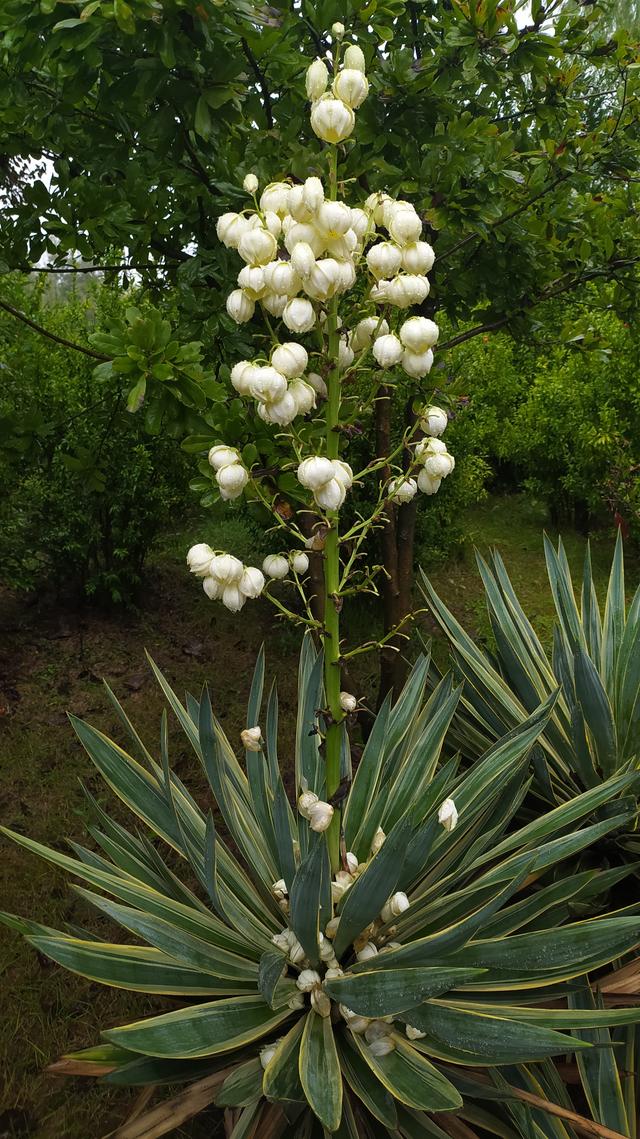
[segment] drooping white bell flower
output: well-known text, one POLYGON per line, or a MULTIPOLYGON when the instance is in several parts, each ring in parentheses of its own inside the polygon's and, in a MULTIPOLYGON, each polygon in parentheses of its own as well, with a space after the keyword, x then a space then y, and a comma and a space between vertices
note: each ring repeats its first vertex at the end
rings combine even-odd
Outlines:
POLYGON ((458 820, 458 812, 454 800, 450 798, 446 798, 440 806, 438 813, 438 822, 443 826, 445 830, 449 832, 453 830, 457 824, 458 820))
POLYGON ((431 477, 440 479, 445 478, 452 472, 455 466, 455 460, 453 456, 448 453, 430 455, 425 461, 424 468, 431 477))
POLYGON ((249 390, 253 398, 263 402, 273 402, 282 398, 287 393, 287 381, 285 376, 272 365, 255 367, 249 378, 249 390))
POLYGON ((286 306, 282 315, 283 320, 288 329, 297 334, 301 334, 311 329, 315 325, 316 319, 315 311, 310 301, 300 296, 289 301, 286 306))
POLYGON ((358 869, 359 864, 357 856, 352 852, 348 851, 346 854, 346 859, 349 871, 353 875, 358 869))
POLYGON ((337 478, 333 478, 326 483, 314 492, 314 497, 317 504, 322 510, 338 510, 342 505, 346 496, 346 488, 337 478))
POLYGON ((278 346, 272 351, 271 362, 273 367, 288 379, 292 379, 302 376, 308 364, 308 354, 305 347, 295 342, 287 342, 278 346))
POLYGON ((366 63, 364 55, 361 48, 357 45, 353 44, 349 44, 345 50, 343 58, 344 67, 348 69, 355 69, 364 73, 366 69, 366 63))
POLYGON ((424 467, 418 475, 418 486, 420 491, 428 495, 436 494, 440 488, 441 482, 441 478, 432 477, 424 467))
POLYGON ((296 552, 290 557, 291 567, 298 576, 302 576, 308 571, 309 565, 309 557, 303 552, 296 552))
POLYGON ((321 179, 315 176, 308 176, 305 181, 302 188, 303 200, 308 209, 312 214, 316 214, 320 209, 324 200, 324 189, 321 179))
POLYGON ((422 378, 429 373, 433 365, 434 359, 433 353, 431 349, 427 349, 425 352, 418 354, 405 350, 402 355, 402 366, 404 371, 413 378, 422 378))
POLYGON ((209 572, 209 567, 211 562, 214 557, 214 552, 208 544, 204 543, 197 543, 189 549, 186 560, 191 573, 199 577, 205 577, 209 572))
POLYGON ((404 321, 398 332, 403 345, 412 353, 420 354, 436 345, 439 335, 439 326, 433 321, 423 316, 413 316, 404 321))
POLYGON ((333 461, 334 477, 344 485, 345 489, 349 489, 352 485, 353 481, 353 472, 351 467, 347 462, 338 459, 333 461))
POLYGON ((410 502, 415 496, 417 492, 417 482, 411 477, 391 479, 388 490, 389 496, 395 503, 404 504, 410 502))
POLYGON ((360 320, 351 334, 350 338, 350 342, 353 349, 358 352, 369 346, 372 342, 374 335, 379 336, 389 335, 389 326, 386 320, 380 320, 375 316, 371 316, 360 320))
POLYGON ((448 419, 447 412, 443 409, 434 405, 426 408, 420 419, 420 427, 429 435, 433 437, 438 437, 443 434, 448 424, 448 419))
POLYGON ((309 821, 311 829, 318 833, 322 833, 329 828, 334 812, 334 808, 328 803, 320 800, 309 809, 309 821))
POLYGON ((277 580, 281 580, 288 576, 289 570, 289 564, 287 558, 278 554, 271 554, 264 558, 262 569, 267 577, 277 580))
POLYGON ((334 468, 333 461, 327 458, 319 456, 314 456, 303 460, 299 465, 297 471, 297 477, 302 486, 312 490, 316 490, 334 477, 334 468))
POLYGON ((311 111, 310 120, 313 131, 321 140, 335 145, 343 141, 351 135, 355 125, 355 118, 354 111, 340 100, 326 95, 314 103, 311 111))
POLYGON ((282 219, 288 212, 289 193, 291 188, 289 184, 285 182, 273 182, 266 186, 260 198, 260 207, 263 213, 268 211, 272 211, 277 214, 282 219))
POLYGON ((363 71, 353 68, 344 67, 340 70, 333 83, 333 91, 337 98, 341 100, 353 109, 359 108, 366 98, 369 91, 369 83, 363 71))
POLYGON ((352 217, 351 224, 351 228, 355 232, 359 245, 363 242, 370 229, 370 220, 369 216, 365 210, 359 207, 352 207, 351 213, 352 217))
POLYGON ((208 457, 209 464, 217 471, 232 464, 236 464, 240 462, 240 455, 237 449, 222 444, 214 446, 209 450, 208 457))
POLYGON ((377 280, 393 277, 400 270, 402 255, 397 245, 387 241, 374 244, 368 251, 366 257, 368 267, 377 280))
POLYGON ((381 920, 386 923, 399 916, 410 908, 410 903, 406 893, 401 891, 396 893, 386 902, 381 911, 381 920))
MULTIPOLYGON (((356 271, 354 263, 349 256, 338 260, 339 272, 338 292, 346 292, 355 284, 356 278, 356 271)), ((345 241, 348 235, 341 240, 345 241)))
POLYGON ((373 355, 379 365, 384 368, 392 367, 399 362, 402 357, 403 351, 402 343, 396 335, 391 333, 386 335, 380 336, 374 341, 372 348, 373 355))
POLYGON ((296 222, 287 229, 284 240, 285 247, 291 256, 296 246, 302 243, 310 246, 315 258, 319 257, 323 252, 325 243, 323 235, 309 222, 296 222))
POLYGON ((264 268, 263 272, 265 287, 275 294, 293 296, 300 290, 300 279, 291 262, 277 260, 268 263, 264 268))
POLYGON ((321 978, 318 972, 312 969, 303 969, 300 973, 296 981, 297 987, 303 992, 311 992, 314 987, 321 984, 321 978))
POLYGON ((253 194, 257 191, 259 184, 258 179, 254 173, 248 173, 243 180, 243 188, 248 194, 253 194))
POLYGON ((291 381, 289 386, 288 393, 291 398, 294 402, 297 416, 303 416, 307 414, 316 407, 316 393, 313 387, 302 378, 298 378, 291 381))
POLYGON ((238 252, 244 261, 250 265, 265 265, 275 259, 277 248, 276 238, 266 228, 256 227, 247 230, 242 236, 238 244, 238 252))
POLYGON ((346 203, 339 201, 325 200, 318 211, 317 224, 318 229, 329 237, 338 237, 345 234, 351 227, 351 209, 346 203))
POLYGON ((276 318, 282 317, 285 308, 290 298, 285 294, 266 293, 261 299, 261 303, 264 309, 276 318))
POLYGON ((306 374, 306 379, 319 397, 326 399, 327 397, 328 391, 326 383, 322 377, 317 373, 310 372, 306 374))
POLYGON ((222 595, 224 587, 217 579, 210 576, 204 578, 203 583, 203 588, 205 593, 210 600, 219 600, 222 595))
POLYGON ((357 961, 364 961, 369 960, 378 955, 378 950, 374 943, 368 941, 356 954, 357 961))
POLYGON ((266 291, 265 276, 263 268, 259 266, 255 266, 245 265, 238 275, 238 284, 249 299, 255 301, 260 299, 266 291))
POLYGON ((253 599, 257 598, 263 591, 265 584, 265 579, 263 574, 257 567, 245 566, 239 582, 239 587, 240 591, 245 597, 253 599))
POLYGON ((223 605, 232 612, 239 612, 243 607, 247 599, 240 591, 237 585, 233 584, 229 584, 224 587, 221 598, 223 605))
POLYGON ((232 212, 228 212, 218 217, 216 225, 216 232, 219 240, 228 248, 237 249, 240 239, 249 227, 249 223, 246 217, 237 213, 232 212))
POLYGON ((341 281, 339 263, 333 258, 324 257, 316 261, 310 273, 304 281, 304 289, 307 294, 317 300, 327 300, 334 296, 338 289, 341 281))
POLYGON ((390 235, 401 245, 417 242, 420 237, 422 229, 422 223, 412 204, 396 202, 389 210, 387 216, 388 220, 387 224, 390 235))
POLYGON ((342 691, 339 698, 340 706, 343 711, 348 714, 355 712, 357 708, 357 698, 353 695, 345 691, 342 691))
POLYGON ((231 370, 230 377, 231 383, 235 390, 241 395, 246 396, 250 395, 250 390, 249 383, 251 372, 254 366, 250 361, 243 360, 234 365, 231 370))
POLYGON ((238 584, 242 576, 244 569, 243 563, 237 558, 230 554, 222 554, 214 556, 209 568, 209 574, 224 585, 231 584, 238 584))
POLYGON ((255 311, 255 303, 240 289, 236 289, 231 292, 227 298, 226 303, 226 309, 230 317, 238 323, 244 323, 252 319, 255 311))
POLYGON ((388 285, 385 299, 396 307, 405 308, 421 303, 428 296, 430 289, 429 280, 424 276, 405 274, 401 274, 391 280, 388 285))
POLYGON ((311 808, 317 804, 319 800, 318 795, 311 791, 305 790, 299 795, 297 803, 299 813, 304 817, 308 819, 311 808))
POLYGON ((316 256, 312 247, 307 241, 299 241, 293 245, 290 256, 291 256, 290 264, 297 275, 304 281, 311 274, 316 262, 316 256))
POLYGON ((403 246, 402 251, 402 266, 408 273, 421 275, 430 272, 435 261, 435 252, 429 243, 422 241, 416 241, 403 246))
POLYGON ((287 390, 280 398, 272 402, 260 403, 257 408, 258 414, 265 422, 282 426, 287 426, 292 423, 298 413, 298 405, 291 391, 287 390))
POLYGON ((346 337, 342 336, 340 339, 338 349, 338 366, 341 371, 344 371, 351 366, 355 358, 355 354, 346 337))
POLYGON ((304 196, 304 188, 302 184, 298 184, 291 187, 289 194, 288 205, 289 213, 297 222, 307 222, 311 220, 313 213, 305 201, 304 196))
POLYGON ((334 37, 339 40, 342 39, 345 33, 345 27, 343 23, 339 22, 335 22, 331 28, 331 32, 334 37))
POLYGON ((329 73, 325 63, 322 59, 318 58, 312 62, 307 70, 305 80, 306 91, 308 99, 313 103, 320 99, 325 92, 328 84, 329 77, 329 73))
POLYGON ((241 741, 246 750, 257 753, 262 750, 262 735, 260 726, 248 728, 241 731, 241 741))

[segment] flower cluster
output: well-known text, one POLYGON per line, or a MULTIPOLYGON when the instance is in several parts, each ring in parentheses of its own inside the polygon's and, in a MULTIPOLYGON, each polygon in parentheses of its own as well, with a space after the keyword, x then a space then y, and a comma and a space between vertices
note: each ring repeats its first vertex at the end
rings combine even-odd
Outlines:
MULTIPOLYGON (((306 93, 312 104, 310 120, 313 131, 320 139, 331 144, 340 143, 350 136, 355 126, 355 110, 360 107, 368 95, 369 85, 365 72, 366 66, 364 54, 356 44, 349 44, 344 51, 342 61, 329 90, 329 71, 324 61, 318 57, 310 66, 306 75, 306 93)), ((344 34, 344 27, 338 23, 332 30, 338 41, 344 34)))
POLYGON ((242 397, 256 399, 258 415, 266 422, 285 426, 289 424, 299 415, 305 415, 315 407, 317 391, 315 385, 320 378, 313 374, 308 379, 304 374, 308 364, 308 353, 302 345, 294 342, 279 344, 273 349, 269 362, 262 364, 258 361, 240 361, 231 369, 231 384, 242 397))
POLYGON ((234 448, 223 445, 216 445, 210 449, 208 456, 209 463, 216 472, 216 479, 220 492, 221 498, 225 500, 232 500, 241 496, 244 489, 249 480, 249 475, 240 458, 239 452, 234 448))
POLYGON ((203 587, 206 594, 211 600, 220 600, 232 612, 240 611, 248 599, 258 597, 264 588, 265 582, 264 575, 258 568, 244 565, 238 558, 226 553, 215 553, 211 547, 203 542, 192 546, 187 555, 187 563, 192 573, 203 580, 203 587))
POLYGON ((311 456, 301 462, 297 470, 297 477, 302 486, 312 491, 317 505, 324 510, 337 510, 343 504, 347 491, 353 483, 353 473, 351 467, 347 463, 337 459, 330 459, 320 456, 311 456))
MULTIPOLYGON (((398 334, 388 333, 377 338, 372 349, 373 355, 381 368, 389 368, 399 364, 410 377, 420 379, 429 373, 433 365, 433 348, 438 340, 439 329, 436 323, 425 317, 415 316, 409 318, 400 326, 398 334)), ((383 246, 373 246, 370 252, 383 246)))
POLYGON ((287 554, 277 554, 267 555, 263 563, 263 570, 265 575, 274 580, 282 580, 288 577, 291 570, 299 577, 305 575, 309 567, 309 559, 307 554, 301 551, 294 551, 287 554))

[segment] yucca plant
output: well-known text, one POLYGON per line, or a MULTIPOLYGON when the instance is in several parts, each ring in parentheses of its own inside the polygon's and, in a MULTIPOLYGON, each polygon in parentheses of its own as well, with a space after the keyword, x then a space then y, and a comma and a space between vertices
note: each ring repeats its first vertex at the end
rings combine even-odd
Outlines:
MULTIPOLYGON (((638 905, 593 920, 570 922, 557 908, 566 896, 592 900, 625 875, 627 868, 588 872, 544 885, 544 874, 599 838, 629 825, 632 808, 617 796, 634 786, 635 774, 616 775, 522 827, 513 822, 529 784, 530 754, 552 715, 555 696, 460 774, 456 758, 440 764, 442 744, 461 694, 448 677, 427 697, 428 658, 418 660, 396 705, 386 699, 352 779, 347 736, 343 736, 343 803, 340 869, 332 873, 326 839, 286 797, 277 756, 277 694, 273 687, 263 711, 264 660, 261 653, 251 689, 246 723, 255 725, 264 710, 265 738, 260 750, 247 750, 243 767, 213 714, 207 690, 182 704, 157 668, 156 675, 209 783, 215 815, 199 806, 169 765, 166 714, 162 724, 160 760, 154 760, 112 694, 112 700, 139 755, 136 759, 91 725, 74 720, 76 734, 109 787, 151 833, 146 838, 115 822, 91 797, 92 836, 102 853, 74 844, 75 858, 8 831, 10 837, 86 884, 75 888, 83 899, 126 931, 125 943, 107 942, 77 930, 58 931, 12 915, 3 918, 52 960, 92 980, 165 997, 178 1008, 104 1032, 105 1044, 68 1059, 72 1071, 101 1071, 107 1084, 194 1083, 178 1100, 187 1116, 210 1100, 241 1109, 233 1136, 322 1134, 415 1136, 433 1134, 433 1117, 448 1112, 475 1113, 464 1068, 533 1062, 569 1052, 589 1052, 589 1043, 566 1030, 623 1026, 640 1020, 640 1010, 590 1007, 572 1001, 575 979, 599 969, 640 944, 638 905), (592 822, 601 807, 615 801, 617 814, 592 822), (455 802, 458 825, 441 809, 443 799, 455 802)), ((323 702, 321 657, 307 635, 300 660, 295 783, 321 799, 327 787, 318 729, 323 702)))
MULTIPOLYGON (((496 739, 522 722, 539 704, 559 689, 558 698, 539 740, 534 763, 534 791, 549 804, 564 802, 583 789, 594 788, 612 775, 638 769, 640 765, 640 588, 626 610, 623 543, 618 533, 603 612, 594 585, 588 548, 578 603, 563 544, 559 541, 557 551, 545 535, 544 546, 549 583, 557 617, 553 632, 553 651, 549 658, 520 603, 499 552, 494 551, 488 561, 477 554, 495 646, 492 652, 479 647, 460 625, 424 575, 422 589, 434 615, 449 640, 456 672, 464 687, 450 736, 468 757, 478 756, 496 739)), ((634 814, 628 833, 619 840, 628 855, 640 854, 634 814)))

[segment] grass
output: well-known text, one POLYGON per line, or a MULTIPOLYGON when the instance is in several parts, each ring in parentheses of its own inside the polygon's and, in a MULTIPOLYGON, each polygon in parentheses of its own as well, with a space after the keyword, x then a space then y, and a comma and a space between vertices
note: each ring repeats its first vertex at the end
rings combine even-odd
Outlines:
MULTIPOLYGON (((0 596, 0 624, 5 629, 0 652, 0 711, 3 734, 0 752, 0 820, 6 825, 59 847, 66 838, 82 839, 87 815, 79 779, 104 803, 109 800, 66 721, 67 708, 121 739, 100 683, 106 677, 146 741, 156 751, 162 703, 143 656, 146 647, 180 692, 187 686, 195 691, 208 679, 215 709, 234 744, 244 723, 244 709, 255 656, 261 643, 267 641, 269 670, 278 680, 285 757, 290 749, 299 635, 275 622, 267 603, 249 603, 239 617, 206 602, 198 584, 184 572, 184 550, 194 539, 192 526, 170 535, 149 568, 147 591, 137 612, 110 614, 50 609, 44 600, 32 606, 11 596, 0 596)), ((108 1134, 123 1118, 134 1097, 77 1079, 58 1081, 46 1075, 44 1067, 64 1053, 96 1042, 101 1028, 122 1023, 159 1005, 148 998, 106 989, 66 973, 26 947, 16 935, 0 930, 0 1066, 5 1082, 0 1091, 0 1139, 80 1139, 108 1134)), ((553 614, 542 554, 541 531, 546 522, 542 509, 524 498, 491 498, 471 512, 466 521, 470 539, 457 557, 431 571, 433 584, 461 620, 483 640, 489 634, 473 552, 474 543, 485 553, 494 544, 501 550, 519 596, 545 643, 550 644, 553 614)), ((87 912, 62 875, 5 842, 0 863, 0 907, 58 927, 75 922, 87 924, 87 912)), ((181 736, 172 732, 172 761, 183 779, 201 793, 197 769, 181 736)), ((376 618, 371 607, 357 606, 344 615, 349 639, 371 638, 376 618)), ((255 536, 235 521, 216 534, 216 543, 248 556, 255 536)), ((372 695, 376 679, 374 655, 360 657, 354 673, 358 694, 372 695)), ((594 568, 599 587, 604 589, 612 547, 610 536, 593 543, 594 568)), ((584 554, 585 540, 570 532, 564 536, 570 563, 579 572, 584 554)), ((216 1116, 209 1115, 182 1131, 193 1139, 216 1136, 216 1116)), ((446 649, 437 645, 438 658, 446 660, 446 649)), ((427 618, 423 627, 428 634, 434 627, 427 618)))

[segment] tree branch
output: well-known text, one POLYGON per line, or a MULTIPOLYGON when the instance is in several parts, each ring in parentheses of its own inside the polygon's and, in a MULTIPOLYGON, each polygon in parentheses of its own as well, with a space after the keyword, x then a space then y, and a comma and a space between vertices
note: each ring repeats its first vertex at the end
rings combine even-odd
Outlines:
POLYGON ((141 272, 153 269, 164 269, 169 262, 146 262, 148 263, 109 265, 75 266, 37 266, 21 264, 11 267, 11 271, 15 271, 27 273, 42 273, 59 274, 63 273, 80 274, 86 274, 102 272, 122 272, 137 271, 141 272))
POLYGON ((270 88, 265 73, 261 68, 248 43, 245 38, 242 38, 241 43, 246 58, 253 71, 260 88, 262 96, 268 130, 272 130, 274 126, 273 112, 271 94, 270 88))
MULTIPOLYGON (((537 201, 553 190, 558 185, 570 177, 569 172, 558 176, 539 192, 506 215, 499 219, 490 226, 491 232, 514 218, 525 211, 537 201)), ((475 233, 467 236, 439 255, 438 261, 441 262, 474 240, 483 240, 483 235, 475 233)))
POLYGON ((63 346, 80 352, 90 357, 100 361, 107 361, 111 358, 84 346, 68 340, 46 329, 35 322, 13 306, 6 302, 0 299, 0 308, 24 323, 35 331, 47 338, 63 346))

